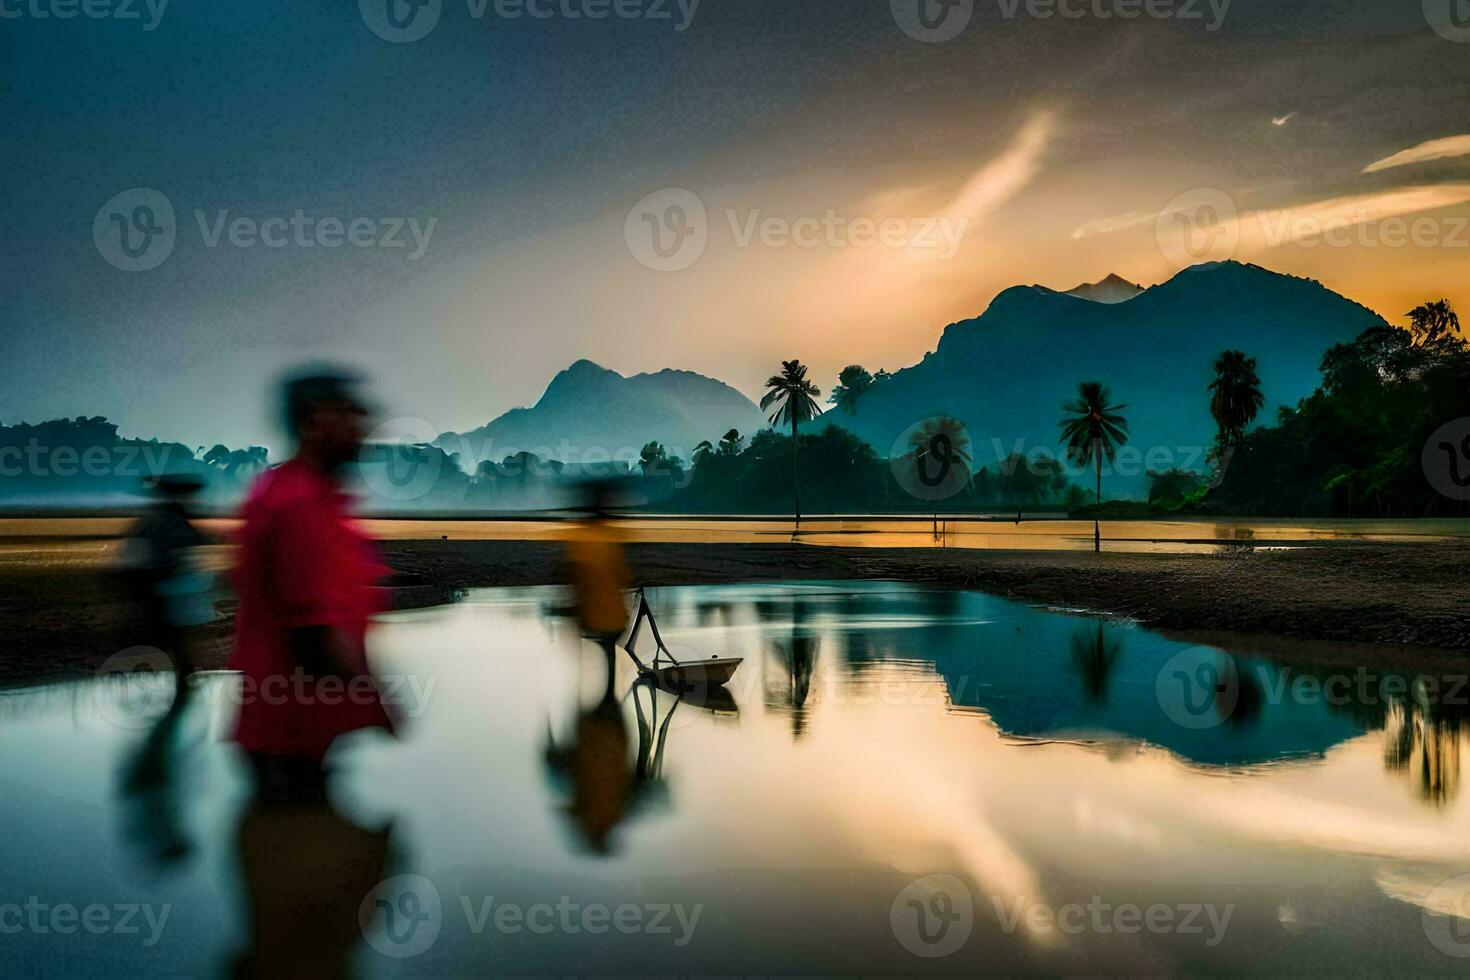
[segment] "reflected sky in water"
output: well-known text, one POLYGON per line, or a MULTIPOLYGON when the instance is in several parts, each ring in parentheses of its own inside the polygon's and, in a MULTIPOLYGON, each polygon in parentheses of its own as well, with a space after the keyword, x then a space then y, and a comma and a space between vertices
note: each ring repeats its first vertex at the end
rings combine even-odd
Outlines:
MULTIPOLYGON (((1026 607, 997 598, 879 582, 666 588, 649 591, 664 636, 679 658, 745 657, 727 696, 668 693, 640 682, 624 657, 609 701, 599 654, 552 614, 555 590, 477 590, 454 606, 389 616, 374 635, 373 656, 411 717, 398 743, 367 735, 342 748, 334 795, 341 813, 264 817, 246 807, 240 763, 225 742, 233 678, 215 673, 162 740, 144 679, 18 691, 0 697, 0 803, 8 832, 0 842, 0 903, 144 903, 170 911, 153 945, 145 920, 139 934, 64 935, 27 928, 0 940, 3 972, 229 972, 250 944, 246 903, 257 903, 256 935, 311 946, 322 971, 344 954, 360 974, 1198 971, 1452 971, 1466 962, 1444 953, 1445 936, 1470 942, 1470 921, 1428 914, 1470 869, 1470 814, 1460 784, 1461 716, 1409 687, 1403 697, 1353 696, 1340 705, 1307 696, 1329 673, 1229 651, 1204 650, 1123 624, 1026 607), (388 956, 353 932, 366 880, 420 875, 437 898, 434 940, 410 957, 388 956), (1221 934, 1086 929, 1076 934, 1010 918, 1017 907, 1128 903, 1231 908, 1221 934), (974 911, 962 944, 945 958, 921 958, 903 934, 904 887, 935 873, 960 879, 974 911), (663 906, 668 930, 496 928, 495 908, 636 906, 644 924, 663 906), (165 745, 167 779, 140 776, 139 752, 150 741, 165 745), (293 937, 292 904, 313 903, 312 927, 293 937)), ((417 896, 397 912, 428 916, 417 896)))

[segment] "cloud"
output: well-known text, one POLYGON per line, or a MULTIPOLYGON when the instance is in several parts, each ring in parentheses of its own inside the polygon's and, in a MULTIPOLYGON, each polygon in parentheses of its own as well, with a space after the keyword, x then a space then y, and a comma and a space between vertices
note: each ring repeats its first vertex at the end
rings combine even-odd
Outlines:
POLYGON ((1470 135, 1460 135, 1426 142, 1371 164, 1362 173, 1375 173, 1394 168, 1436 160, 1470 155, 1470 135))
POLYGON ((1255 211, 1241 216, 1236 222, 1246 244, 1270 247, 1315 239, 1326 230, 1348 228, 1457 205, 1470 201, 1470 183, 1406 187, 1383 192, 1326 199, 1292 207, 1255 211))
POLYGON ((984 222, 987 217, 1031 184, 1042 168, 1044 154, 1055 132, 1055 114, 1049 111, 1035 112, 1005 150, 976 170, 944 209, 944 213, 953 219, 966 219, 972 227, 984 222))
POLYGON ((1075 229, 1071 235, 1072 240, 1080 240, 1099 234, 1108 234, 1155 221, 1162 212, 1131 212, 1096 220, 1085 224, 1075 229))

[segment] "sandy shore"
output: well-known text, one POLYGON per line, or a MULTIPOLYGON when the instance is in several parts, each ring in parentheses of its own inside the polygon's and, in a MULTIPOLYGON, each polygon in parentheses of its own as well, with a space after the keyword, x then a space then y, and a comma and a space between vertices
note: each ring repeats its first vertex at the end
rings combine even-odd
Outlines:
MULTIPOLYGON (((1025 602, 1124 616, 1161 631, 1202 638, 1243 637, 1262 650, 1279 641, 1325 641, 1373 645, 1361 653, 1363 661, 1444 666, 1470 652, 1470 541, 1426 543, 1340 543, 1288 550, 1238 548, 1219 554, 1102 554, 1071 552, 829 548, 782 544, 635 544, 628 552, 636 580, 648 586, 787 579, 889 579, 984 590, 1025 602)), ((82 555, 70 561, 0 563, 0 618, 4 623, 0 684, 15 685, 91 672, 108 657, 130 646, 128 605, 99 563, 82 555)), ((383 543, 383 554, 397 571, 399 605, 424 605, 443 600, 456 588, 550 584, 560 578, 560 548, 548 541, 393 541, 383 543)), ((201 634, 201 659, 206 666, 222 666, 228 650, 232 601, 219 605, 226 618, 201 634)), ((1333 659, 1356 657, 1346 646, 1333 659)))

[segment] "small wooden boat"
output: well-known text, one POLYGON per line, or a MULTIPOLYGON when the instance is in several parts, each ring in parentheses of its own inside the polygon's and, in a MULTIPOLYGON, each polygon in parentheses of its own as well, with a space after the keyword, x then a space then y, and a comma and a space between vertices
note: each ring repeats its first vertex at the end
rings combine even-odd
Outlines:
POLYGON ((650 678, 666 690, 681 693, 696 693, 722 687, 729 682, 744 659, 712 657, 707 660, 677 660, 662 640, 643 589, 637 591, 637 608, 630 632, 622 646, 636 665, 641 675, 650 678), (645 664, 635 652, 636 642, 645 620, 658 647, 651 663, 645 664))
POLYGON ((665 689, 680 692, 700 691, 715 687, 722 687, 731 680, 736 670, 743 662, 741 658, 714 658, 702 661, 685 661, 648 670, 665 689))

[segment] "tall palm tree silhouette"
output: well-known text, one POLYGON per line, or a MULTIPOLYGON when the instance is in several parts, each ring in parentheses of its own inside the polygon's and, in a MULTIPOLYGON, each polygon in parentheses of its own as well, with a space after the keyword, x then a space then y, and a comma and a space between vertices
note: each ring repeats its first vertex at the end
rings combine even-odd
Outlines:
POLYGON ((776 425, 790 424, 792 441, 794 506, 796 525, 800 525, 801 515, 797 461, 798 457, 798 428, 800 423, 810 421, 822 413, 816 399, 822 392, 807 379, 808 368, 797 359, 782 362, 782 371, 766 381, 767 392, 760 402, 761 409, 769 412, 769 420, 776 425))
MULTIPOLYGON (((1108 389, 1099 382, 1084 382, 1079 384, 1077 398, 1063 405, 1064 415, 1059 423, 1069 459, 1081 466, 1092 464, 1096 466, 1096 500, 1101 504, 1101 480, 1103 459, 1114 461, 1117 448, 1128 441, 1127 420, 1119 413, 1128 406, 1112 404, 1108 389)), ((1095 516, 1094 550, 1100 553, 1100 523, 1095 516)))
POLYGON ((1208 388, 1213 392, 1210 409, 1219 429, 1219 441, 1222 449, 1238 446, 1243 438, 1245 429, 1255 418, 1265 403, 1257 370, 1257 360, 1238 350, 1228 350, 1221 353, 1214 363, 1215 376, 1208 388))

